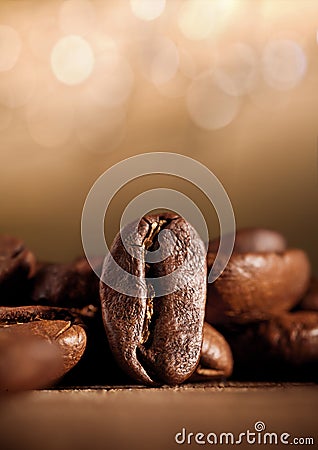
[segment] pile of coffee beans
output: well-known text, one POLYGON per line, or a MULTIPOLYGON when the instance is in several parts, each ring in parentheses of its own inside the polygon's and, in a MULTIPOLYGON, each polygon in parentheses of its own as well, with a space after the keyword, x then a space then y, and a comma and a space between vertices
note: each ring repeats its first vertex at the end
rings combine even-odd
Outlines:
POLYGON ((0 391, 14 391, 52 386, 79 386, 112 385, 141 383, 150 386, 226 379, 272 381, 317 381, 318 355, 318 282, 312 276, 308 258, 302 250, 288 248, 284 237, 276 231, 261 229, 243 229, 237 232, 233 253, 224 271, 214 283, 207 285, 207 273, 214 264, 220 240, 210 241, 207 255, 202 241, 194 228, 183 218, 170 212, 145 216, 141 221, 129 225, 116 237, 106 258, 95 257, 94 263, 101 274, 101 281, 84 257, 67 264, 40 263, 21 240, 7 235, 0 236, 0 391))

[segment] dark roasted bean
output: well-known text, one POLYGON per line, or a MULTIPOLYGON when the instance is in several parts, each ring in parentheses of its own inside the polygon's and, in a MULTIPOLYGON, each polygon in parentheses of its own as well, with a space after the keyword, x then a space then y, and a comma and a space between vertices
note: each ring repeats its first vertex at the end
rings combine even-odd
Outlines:
MULTIPOLYGON (((80 258, 69 264, 55 264, 43 263, 38 269, 33 280, 31 295, 31 301, 35 303, 46 305, 68 307, 79 307, 84 306, 90 303, 95 305, 99 304, 99 279, 85 258, 80 258)), ((101 266, 102 261, 96 261, 96 264, 101 266)))
POLYGON ((34 335, 32 330, 25 329, 28 324, 21 325, 12 325, 8 327, 0 327, 0 392, 13 392, 25 390, 42 388, 50 385, 57 380, 63 370, 63 364, 62 355, 58 346, 47 340, 34 335))
POLYGON ((310 265, 306 254, 302 250, 292 249, 281 253, 233 253, 227 266, 219 278, 212 284, 208 285, 208 291, 206 313, 206 319, 210 324, 241 323, 248 323, 266 319, 274 314, 290 310, 297 304, 308 288, 310 276, 310 265))
POLYGON ((200 357, 206 288, 206 253, 201 239, 191 225, 179 216, 171 214, 148 215, 140 221, 137 229, 135 224, 128 225, 123 233, 128 237, 127 242, 129 253, 124 246, 119 233, 115 239, 111 248, 111 252, 105 259, 100 290, 104 323, 111 349, 119 364, 126 373, 137 381, 152 385, 156 383, 167 383, 172 384, 184 382, 194 371, 200 357), (110 255, 127 274, 134 274, 137 278, 134 286, 130 286, 125 277, 119 274, 123 287, 134 288, 134 295, 126 295, 118 292, 107 285, 109 277, 115 279, 118 273, 110 255), (158 245, 158 235, 163 230, 173 232, 175 239, 174 245, 166 237, 159 238, 160 250, 170 254, 162 261, 149 264, 145 262, 145 251, 157 250, 158 245), (167 283, 161 278, 172 273, 177 269, 182 269, 178 275, 167 283), (162 295, 162 288, 169 288, 171 293, 162 295))
POLYGON ((70 310, 59 308, 40 306, 28 306, 24 307, 0 307, 0 333, 5 333, 4 336, 8 336, 12 339, 24 337, 28 340, 35 338, 53 344, 58 348, 62 359, 62 365, 58 373, 52 374, 52 378, 60 377, 74 367, 83 355, 86 345, 86 334, 79 316, 70 310))
POLYGON ((305 379, 317 381, 318 355, 318 312, 308 311, 299 311, 291 313, 286 313, 273 317, 267 321, 238 327, 233 331, 225 330, 226 337, 233 351, 235 374, 237 378, 269 380, 290 380, 305 379))
POLYGON ((233 364, 233 359, 231 350, 229 345, 223 336, 214 328, 205 322, 203 330, 203 340, 199 364, 194 373, 190 378, 190 381, 199 381, 218 380, 226 378, 232 374, 233 364))

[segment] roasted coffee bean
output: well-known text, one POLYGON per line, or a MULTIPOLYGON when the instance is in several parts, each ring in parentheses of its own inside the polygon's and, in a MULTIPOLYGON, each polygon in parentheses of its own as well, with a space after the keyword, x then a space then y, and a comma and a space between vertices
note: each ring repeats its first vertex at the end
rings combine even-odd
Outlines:
POLYGON ((32 275, 35 269, 36 262, 33 253, 26 249, 23 242, 19 239, 8 235, 0 235, 0 301, 3 306, 5 304, 10 305, 22 303, 26 296, 19 295, 27 291, 27 284, 28 280, 32 275))
POLYGON ((233 352, 235 373, 235 378, 278 380, 315 379, 317 382, 318 354, 318 312, 306 311, 300 311, 291 313, 284 313, 261 323, 241 326, 231 331, 226 330, 225 334, 233 352))
POLYGON ((297 309, 303 310, 307 310, 318 311, 318 281, 316 278, 312 278, 309 288, 305 295, 301 301, 297 306, 297 309))
MULTIPOLYGON (((32 283, 31 301, 38 304, 65 307, 81 307, 90 303, 95 305, 99 304, 99 279, 85 258, 80 258, 69 264, 56 264, 42 263, 38 269, 32 283)), ((96 264, 101 266, 102 262, 96 260, 96 264)))
POLYGON ((63 364, 62 355, 57 345, 34 335, 32 330, 25 329, 30 324, 23 324, 21 325, 12 325, 8 327, 0 327, 0 393, 7 392, 15 392, 30 389, 37 389, 49 386, 55 382, 63 370, 63 364))
MULTIPOLYGON (((286 250, 287 246, 286 240, 283 235, 276 231, 262 228, 245 228, 236 231, 235 240, 233 251, 235 253, 264 252, 282 252, 286 250)), ((213 254, 213 253, 217 252, 219 245, 219 238, 209 242, 209 247, 208 252, 213 254)), ((225 240, 229 238, 225 235, 225 240)))
POLYGON ((63 320, 82 325, 82 321, 81 314, 82 310, 74 308, 70 309, 66 308, 54 307, 38 305, 29 305, 31 306, 12 307, 0 306, 0 325, 9 325, 19 323, 26 323, 41 320, 63 320))
MULTIPOLYGON (((246 323, 267 319, 272 315, 290 310, 297 304, 308 288, 310 276, 310 265, 306 255, 302 250, 292 249, 281 253, 270 252, 266 253, 233 253, 227 266, 224 271, 214 283, 208 285, 208 289, 206 313, 206 321, 213 325, 217 324, 246 323)), ((210 259, 212 255, 208 254, 210 259)))
POLYGON ((122 232, 126 236, 125 247, 120 234, 117 235, 112 245, 110 254, 105 259, 100 290, 104 323, 111 349, 118 363, 127 374, 137 381, 150 385, 161 383, 175 384, 185 381, 194 371, 199 360, 202 340, 202 333, 206 292, 206 254, 203 243, 194 228, 180 216, 169 213, 155 215, 147 215, 137 224, 128 225, 122 232), (124 288, 134 289, 134 295, 126 295, 115 290, 107 284, 109 278, 120 280, 124 288), (146 263, 145 253, 155 251, 159 248, 166 257, 160 262, 146 263), (112 259, 128 274, 134 274, 137 278, 133 286, 119 271, 112 259), (167 282, 165 276, 174 273, 175 269, 180 269, 176 276, 167 282), (174 242, 167 238, 164 231, 174 235, 174 242), (172 292, 162 295, 162 286, 172 292))
POLYGON ((203 329, 203 337, 202 346, 199 364, 194 373, 190 378, 189 381, 199 381, 218 380, 227 378, 232 374, 233 366, 233 359, 231 350, 229 345, 221 333, 207 323, 205 321, 203 329))
POLYGON ((318 313, 301 311, 294 313, 287 313, 274 318, 260 327, 260 334, 265 337, 270 346, 277 355, 287 362, 297 365, 318 361, 318 313))
POLYGON ((86 334, 81 322, 81 318, 68 309, 40 306, 27 306, 25 307, 0 307, 0 328, 7 333, 11 333, 13 337, 17 336, 36 337, 43 340, 57 345, 62 356, 63 361, 63 365, 58 376, 62 376, 77 364, 84 352, 86 345, 86 334))

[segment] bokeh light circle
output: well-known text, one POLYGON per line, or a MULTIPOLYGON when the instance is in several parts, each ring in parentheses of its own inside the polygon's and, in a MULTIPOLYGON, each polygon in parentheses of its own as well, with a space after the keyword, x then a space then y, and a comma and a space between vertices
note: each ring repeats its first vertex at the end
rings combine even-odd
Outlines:
POLYGON ((307 65, 307 61, 305 53, 299 44, 291 40, 272 40, 265 46, 262 57, 262 71, 265 82, 270 86, 278 90, 288 90, 294 88, 302 79, 306 71, 307 65))
POLYGON ((74 35, 70 35, 62 38, 57 42, 52 51, 51 56, 51 65, 53 72, 58 80, 67 85, 76 85, 81 83, 89 77, 93 69, 95 60, 93 52, 88 42, 80 36, 74 35))
POLYGON ((166 0, 130 0, 130 4, 132 12, 137 18, 147 21, 153 20, 159 17, 163 12, 165 8, 166 0))

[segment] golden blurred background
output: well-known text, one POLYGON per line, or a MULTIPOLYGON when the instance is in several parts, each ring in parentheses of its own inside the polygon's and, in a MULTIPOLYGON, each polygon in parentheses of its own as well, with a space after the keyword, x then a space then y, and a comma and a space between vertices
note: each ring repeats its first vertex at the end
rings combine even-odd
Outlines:
MULTIPOLYGON (((8 1, 0 2, 0 138, 1 142, 0 189, 1 220, 0 231, 20 235, 42 260, 66 261, 82 253, 80 230, 81 211, 88 191, 98 176, 115 163, 135 154, 156 151, 170 151, 190 156, 206 165, 222 182, 232 202, 238 226, 263 226, 280 230, 286 235, 291 246, 303 247, 308 253, 318 274, 317 201, 318 54, 317 31, 318 4, 316 0, 216 0, 8 1)), ((107 241, 111 241, 118 229, 121 215, 126 205, 138 194, 152 187, 171 187, 185 193, 199 205, 208 223, 211 236, 218 235, 218 225, 213 208, 201 192, 190 184, 179 179, 156 175, 137 180, 124 187, 113 200, 105 221, 107 241)))

